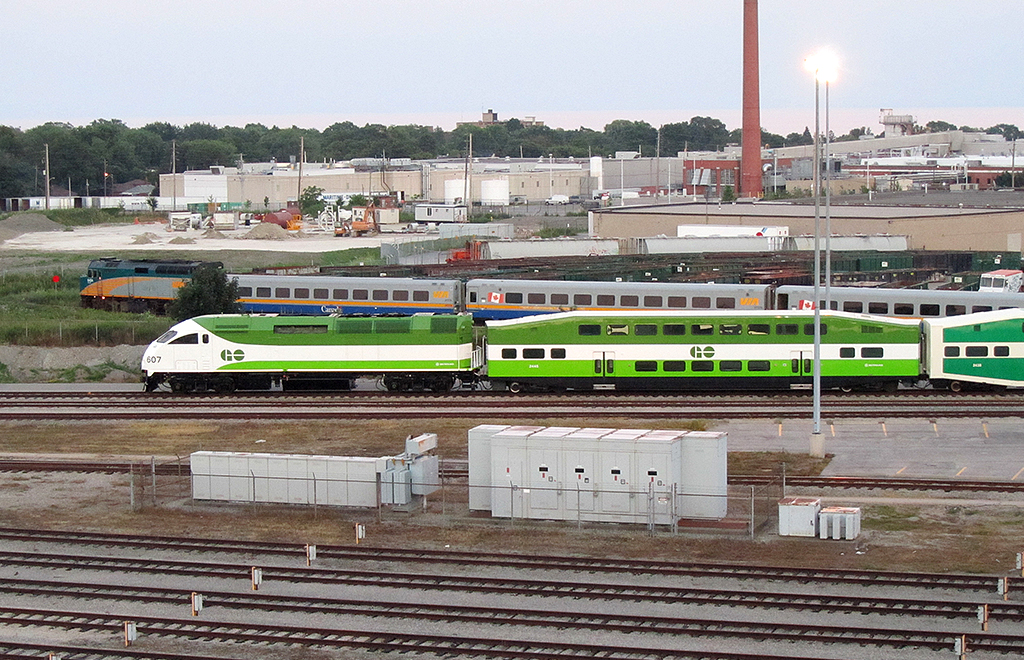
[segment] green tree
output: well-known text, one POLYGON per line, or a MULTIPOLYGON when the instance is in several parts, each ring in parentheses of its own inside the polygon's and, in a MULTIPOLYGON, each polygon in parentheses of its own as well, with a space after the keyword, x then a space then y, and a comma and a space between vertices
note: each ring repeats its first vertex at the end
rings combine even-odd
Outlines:
POLYGON ((725 185, 723 189, 721 197, 721 201, 724 203, 732 202, 736 200, 736 195, 733 186, 729 185, 725 185))
POLYGON ((310 186, 303 189, 298 201, 301 212, 303 216, 316 217, 324 210, 325 204, 321 196, 325 189, 315 186, 310 186))
POLYGON ((180 321, 206 314, 239 313, 242 309, 238 299, 238 280, 229 281, 223 268, 207 264, 195 270, 190 281, 183 287, 179 289, 176 299, 168 306, 168 314, 176 320, 180 321))

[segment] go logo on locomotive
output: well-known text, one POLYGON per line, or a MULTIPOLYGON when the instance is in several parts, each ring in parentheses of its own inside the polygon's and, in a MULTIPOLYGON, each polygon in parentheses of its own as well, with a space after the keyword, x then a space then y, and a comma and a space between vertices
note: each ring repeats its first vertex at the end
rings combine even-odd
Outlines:
POLYGON ((239 362, 243 360, 245 356, 243 350, 239 349, 233 351, 229 349, 224 349, 220 355, 221 359, 227 362, 231 362, 234 361, 239 362))
POLYGON ((713 358, 715 354, 714 348, 710 346, 704 347, 695 346, 690 349, 691 358, 713 358))

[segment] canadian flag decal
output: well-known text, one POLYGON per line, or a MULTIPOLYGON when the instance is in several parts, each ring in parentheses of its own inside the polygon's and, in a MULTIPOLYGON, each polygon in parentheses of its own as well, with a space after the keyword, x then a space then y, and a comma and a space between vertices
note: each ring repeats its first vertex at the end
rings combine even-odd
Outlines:
POLYGON ((814 302, 811 300, 800 300, 799 302, 798 309, 803 310, 811 310, 815 308, 814 302))
POLYGON ((504 303, 504 294, 496 292, 490 292, 488 295, 488 303, 504 303))

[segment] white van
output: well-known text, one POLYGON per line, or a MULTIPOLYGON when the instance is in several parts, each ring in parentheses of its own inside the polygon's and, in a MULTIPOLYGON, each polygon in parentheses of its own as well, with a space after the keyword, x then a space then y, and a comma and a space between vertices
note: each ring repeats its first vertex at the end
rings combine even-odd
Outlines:
POLYGON ((545 202, 545 204, 550 205, 563 205, 569 203, 569 196, 560 194, 555 194, 548 198, 545 202))

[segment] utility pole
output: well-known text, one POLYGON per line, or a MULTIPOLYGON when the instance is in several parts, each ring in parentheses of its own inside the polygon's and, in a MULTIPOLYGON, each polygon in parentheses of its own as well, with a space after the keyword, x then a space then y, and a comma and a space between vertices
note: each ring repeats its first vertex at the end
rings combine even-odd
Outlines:
POLYGON ((44 144, 45 162, 45 206, 46 210, 50 210, 50 172, 49 155, 48 144, 44 144))
POLYGON ((176 160, 176 140, 172 140, 172 211, 176 211, 176 160))

